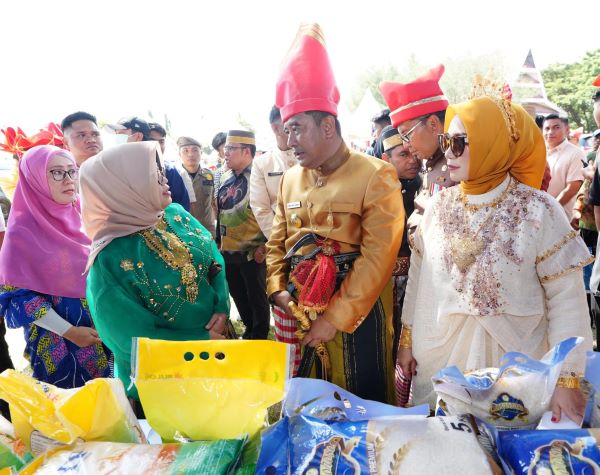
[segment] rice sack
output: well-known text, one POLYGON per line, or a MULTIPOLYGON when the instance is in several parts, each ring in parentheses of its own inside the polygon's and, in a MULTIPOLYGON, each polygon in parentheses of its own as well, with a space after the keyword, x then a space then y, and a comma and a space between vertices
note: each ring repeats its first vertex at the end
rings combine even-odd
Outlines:
POLYGON ((146 439, 128 401, 121 381, 117 379, 99 378, 88 381, 83 387, 71 389, 61 389, 12 370, 5 370, 0 376, 0 397, 8 402, 16 435, 34 455, 40 454, 49 448, 64 444, 71 444, 77 440, 145 443, 146 439))
MULTIPOLYGON (((14 429, 11 423, 0 415, 0 469, 7 469, 6 473, 10 474, 12 470, 19 470, 26 464, 33 459, 31 453, 27 451, 24 442, 15 436, 14 429)), ((0 470, 0 474, 4 473, 0 470)))
MULTIPOLYGON (((498 469, 478 443, 474 428, 466 417, 445 417, 425 418, 418 416, 392 417, 365 421, 328 422, 301 415, 289 418, 288 424, 289 444, 289 473, 306 475, 323 473, 358 474, 444 474, 477 475, 499 473, 498 469)), ((278 474, 283 473, 259 462, 257 474, 278 474)))
POLYGON ((585 378, 591 385, 591 391, 586 412, 585 422, 592 428, 600 428, 600 352, 588 352, 586 365, 585 378))
POLYGON ((107 442, 93 442, 77 444, 73 447, 63 447, 52 450, 38 458, 22 471, 19 475, 36 475, 64 473, 76 475, 90 474, 105 475, 111 474, 162 475, 188 475, 204 474, 225 475, 230 473, 238 459, 243 445, 243 439, 238 440, 202 441, 180 444, 173 443, 160 445, 111 443, 107 442))
POLYGON ((283 416, 292 416, 300 414, 324 420, 344 420, 357 421, 392 416, 420 415, 425 417, 429 415, 429 406, 425 404, 408 408, 398 407, 370 400, 365 400, 340 387, 325 380, 306 378, 292 378, 287 385, 287 392, 283 406, 283 416))
POLYGON ((533 359, 522 353, 516 352, 506 353, 501 360, 501 368, 487 368, 463 373, 455 366, 446 368, 438 372, 432 379, 433 384, 438 397, 436 415, 459 415, 469 413, 484 421, 492 424, 502 430, 535 428, 544 413, 549 410, 551 398, 558 379, 563 361, 571 350, 584 340, 574 336, 559 343, 540 360, 533 359))
POLYGON ((590 429, 572 429, 574 430, 502 431, 498 432, 498 450, 506 473, 517 475, 600 475, 600 451, 598 445, 600 438, 600 430, 590 429))
POLYGON ((148 422, 166 443, 181 438, 193 440, 207 440, 232 439, 247 435, 251 437, 265 426, 267 408, 283 399, 285 384, 288 378, 290 347, 285 344, 266 340, 246 341, 239 340, 173 341, 154 340, 139 337, 135 342, 135 383, 148 422))

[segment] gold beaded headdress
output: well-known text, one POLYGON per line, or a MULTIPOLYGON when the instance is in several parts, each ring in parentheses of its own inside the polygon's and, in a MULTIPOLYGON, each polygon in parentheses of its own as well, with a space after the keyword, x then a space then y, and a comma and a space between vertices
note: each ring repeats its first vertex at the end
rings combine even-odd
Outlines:
POLYGON ((508 84, 504 81, 496 80, 477 74, 473 79, 473 85, 468 98, 470 100, 482 97, 487 97, 493 100, 501 111, 511 138, 515 143, 520 139, 520 135, 517 129, 514 110, 511 104, 512 96, 512 92, 508 84))

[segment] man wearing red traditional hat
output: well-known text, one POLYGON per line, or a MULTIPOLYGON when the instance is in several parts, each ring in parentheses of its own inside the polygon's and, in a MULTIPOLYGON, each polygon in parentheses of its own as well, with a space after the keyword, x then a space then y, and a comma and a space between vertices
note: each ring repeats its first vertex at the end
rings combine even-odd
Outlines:
POLYGON ((388 402, 394 401, 392 346, 393 330, 391 308, 384 308, 380 296, 389 282, 403 233, 404 212, 398 179, 394 168, 383 161, 350 150, 343 141, 337 115, 339 94, 331 68, 322 33, 317 24, 301 27, 278 80, 276 100, 288 138, 288 145, 293 148, 298 164, 287 171, 281 180, 274 221, 268 247, 267 293, 272 301, 298 319, 304 350, 298 375, 324 378, 364 398, 388 402))
POLYGON ((409 146, 409 150, 425 163, 425 175, 422 189, 415 201, 415 211, 408 221, 409 228, 414 229, 418 224, 419 218, 423 213, 428 199, 437 192, 456 184, 450 178, 445 157, 439 146, 438 135, 444 133, 445 111, 448 105, 448 101, 439 85, 439 81, 445 70, 444 65, 438 65, 422 76, 407 84, 384 82, 380 84, 380 90, 390 110, 390 116, 393 126, 397 128, 404 142, 409 146))

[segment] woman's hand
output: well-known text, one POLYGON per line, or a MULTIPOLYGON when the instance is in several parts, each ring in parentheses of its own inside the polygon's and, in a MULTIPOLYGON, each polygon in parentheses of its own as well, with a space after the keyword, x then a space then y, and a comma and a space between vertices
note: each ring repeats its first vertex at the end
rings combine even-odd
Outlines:
POLYGON ((584 415, 586 403, 584 396, 579 388, 572 388, 556 387, 551 400, 552 422, 559 422, 564 414, 565 415, 576 423, 581 424, 584 415))
MULTIPOLYGON (((223 313, 214 313, 205 328, 211 332, 218 334, 222 336, 225 332, 227 319, 227 315, 223 313)), ((210 337, 214 340, 215 338, 210 337)))
POLYGON ((401 368, 403 373, 406 378, 410 379, 417 374, 416 368, 417 366, 417 362, 414 358, 412 353, 412 349, 408 348, 399 348, 397 356, 397 363, 401 368))
POLYGON ((90 327, 83 327, 73 326, 64 333, 63 337, 80 347, 86 347, 101 343, 101 340, 96 330, 90 327))
POLYGON ((225 338, 225 336, 212 330, 209 330, 209 339, 212 340, 224 340, 225 338))

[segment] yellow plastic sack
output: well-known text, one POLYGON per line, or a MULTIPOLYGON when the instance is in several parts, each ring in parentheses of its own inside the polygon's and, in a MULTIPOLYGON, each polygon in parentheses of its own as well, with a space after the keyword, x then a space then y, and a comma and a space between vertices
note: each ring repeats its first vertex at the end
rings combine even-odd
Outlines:
POLYGON ((0 398, 9 402, 12 421, 16 434, 35 455, 45 451, 48 447, 72 443, 79 439, 85 441, 101 441, 145 443, 146 439, 129 404, 121 380, 102 378, 91 380, 84 387, 66 390, 39 381, 31 377, 12 370, 6 370, 0 376, 0 398))
POLYGON ((267 408, 283 399, 285 384, 288 378, 289 345, 265 340, 248 341, 238 340, 192 341, 167 341, 138 338, 136 344, 135 381, 147 421, 165 442, 172 441, 178 436, 196 440, 234 439, 246 435, 252 436, 264 426, 267 408))

